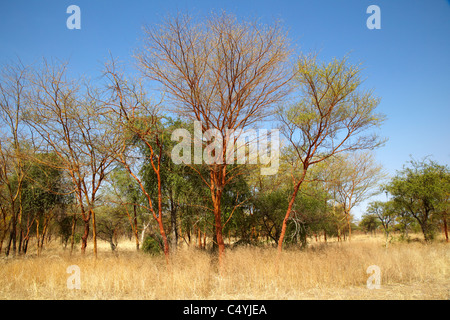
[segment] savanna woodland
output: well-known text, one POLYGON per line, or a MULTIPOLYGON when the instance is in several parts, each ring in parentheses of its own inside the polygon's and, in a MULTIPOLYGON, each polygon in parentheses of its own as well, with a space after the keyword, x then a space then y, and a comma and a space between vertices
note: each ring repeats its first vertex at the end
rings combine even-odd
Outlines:
POLYGON ((69 63, 50 56, 29 65, 19 59, 2 66, 0 78, 0 253, 0 299, 13 298, 276 298, 346 297, 405 298, 418 297, 449 298, 448 218, 450 199, 450 170, 429 158, 411 161, 390 178, 372 153, 389 139, 381 134, 386 116, 377 110, 380 100, 375 91, 364 86, 363 65, 351 63, 350 55, 322 62, 317 52, 300 52, 280 21, 264 24, 254 20, 241 20, 225 11, 202 16, 179 13, 143 28, 140 45, 134 52, 132 67, 110 56, 95 79, 74 76, 69 63), (376 264, 381 270, 382 290, 368 290, 366 268, 376 264), (66 268, 71 265, 80 266, 82 283, 80 290, 68 290, 66 268), (377 195, 383 195, 370 203, 359 222, 354 219, 353 208, 377 195), (271 163, 261 161, 263 146, 271 163), (247 136, 238 144, 240 133, 260 133, 247 136), (194 140, 196 130, 203 135, 194 140))

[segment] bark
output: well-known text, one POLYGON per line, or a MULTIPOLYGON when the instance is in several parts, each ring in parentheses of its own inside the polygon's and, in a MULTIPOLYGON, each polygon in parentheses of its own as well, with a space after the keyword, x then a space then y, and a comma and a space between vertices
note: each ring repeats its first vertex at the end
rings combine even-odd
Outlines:
POLYGON ((224 183, 226 171, 226 166, 222 165, 211 169, 210 174, 211 181, 210 184, 210 190, 212 199, 213 207, 215 236, 218 249, 219 269, 221 273, 223 271, 224 263, 225 245, 223 237, 223 230, 221 210, 221 202, 224 183))
POLYGON ((92 209, 90 209, 90 213, 92 218, 93 243, 93 247, 94 257, 97 258, 97 237, 96 222, 95 211, 92 209))
POLYGON ((72 224, 71 229, 71 237, 70 235, 71 240, 70 253, 71 254, 73 253, 74 245, 74 239, 76 226, 77 218, 76 214, 73 214, 72 224))
POLYGON ((140 244, 139 241, 138 231, 137 224, 137 205, 135 204, 133 205, 134 217, 133 221, 134 223, 134 230, 133 230, 135 238, 136 244, 136 250, 139 251, 140 244))
POLYGON ((9 256, 11 248, 11 244, 13 247, 13 253, 17 252, 16 251, 15 241, 16 235, 16 218, 14 214, 13 213, 12 219, 11 228, 9 236, 8 242, 5 253, 6 256, 9 256))
POLYGON ((449 242, 448 229, 446 215, 447 215, 446 211, 443 215, 443 221, 444 233, 447 244, 449 242))
POLYGON ((201 230, 199 225, 198 228, 198 245, 199 249, 202 249, 202 243, 201 230))
POLYGON ((203 232, 203 243, 202 248, 205 249, 206 249, 206 226, 205 229, 203 232))
POLYGON ((289 218, 298 192, 301 184, 303 181, 306 174, 306 169, 303 175, 303 176, 299 182, 295 185, 293 193, 291 196, 285 217, 284 218, 280 235, 278 242, 278 252, 282 252, 282 247, 286 231, 287 226, 287 222, 289 218))
POLYGON ((81 238, 82 242, 81 246, 81 250, 82 254, 85 254, 87 245, 87 240, 89 235, 90 225, 89 223, 90 219, 83 219, 84 225, 84 232, 82 237, 81 238))
POLYGON ((178 235, 177 216, 177 209, 172 197, 172 193, 170 196, 170 205, 171 225, 171 238, 172 246, 173 248, 177 248, 178 240, 178 235))
POLYGON ((36 219, 36 250, 37 256, 40 256, 40 242, 39 219, 36 219))
MULTIPOLYGON (((161 179, 160 170, 161 166, 162 148, 162 143, 161 145, 157 136, 156 141, 156 142, 159 148, 159 153, 158 158, 157 165, 156 169, 154 166, 154 171, 156 172, 158 185, 158 219, 157 219, 159 227, 160 233, 162 237, 164 245, 164 252, 166 260, 167 264, 168 263, 169 255, 169 245, 168 241, 167 236, 164 229, 162 217, 162 192, 161 179)), ((152 164, 153 166, 153 162, 152 160, 152 164)))
POLYGON ((345 212, 347 221, 348 229, 348 240, 351 241, 351 228, 350 213, 351 212, 347 211, 345 212))

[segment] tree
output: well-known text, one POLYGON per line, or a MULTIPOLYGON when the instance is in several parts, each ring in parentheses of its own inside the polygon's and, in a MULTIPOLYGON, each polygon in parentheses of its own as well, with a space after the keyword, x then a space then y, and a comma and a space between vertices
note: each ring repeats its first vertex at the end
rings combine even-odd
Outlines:
POLYGON ((414 224, 416 224, 416 220, 412 217, 406 209, 398 204, 398 202, 394 202, 395 212, 396 228, 402 233, 401 235, 402 239, 406 240, 410 239, 409 238, 408 232, 414 224))
POLYGON ((367 213, 363 214, 361 221, 359 222, 359 226, 362 227, 365 232, 369 232, 373 234, 378 227, 379 225, 379 221, 376 215, 367 213))
POLYGON ((147 205, 145 207, 157 223, 162 241, 166 262, 169 263, 169 244, 163 220, 163 208, 162 181, 161 177, 163 170, 162 164, 164 145, 164 141, 162 137, 164 133, 163 117, 158 110, 158 106, 149 100, 140 80, 127 79, 117 68, 115 61, 111 60, 105 67, 104 75, 107 81, 108 96, 99 98, 108 108, 108 117, 111 125, 121 138, 117 144, 118 148, 114 148, 114 157, 133 178, 146 198, 147 205), (152 200, 152 191, 146 187, 141 174, 142 163, 148 163, 156 177, 157 201, 152 200), (157 206, 155 211, 155 201, 157 206))
POLYGON ((385 244, 387 248, 389 239, 389 235, 392 229, 392 225, 395 221, 395 203, 392 201, 383 202, 379 201, 375 201, 370 203, 366 212, 370 215, 376 216, 380 223, 383 228, 385 235, 385 244))
MULTIPOLYGON (((22 225, 21 221, 22 217, 22 188, 27 169, 25 161, 33 145, 28 143, 28 134, 23 121, 23 117, 28 100, 27 98, 29 87, 29 75, 30 69, 19 60, 17 62, 4 65, 0 73, 0 125, 2 129, 0 133, 0 195, 2 204, 1 207, 3 217, 2 222, 2 242, 9 228, 9 238, 5 253, 8 256, 12 247, 14 254, 17 249, 17 236, 22 237, 22 230, 16 230, 22 225), (30 147, 28 151, 26 146, 30 147)), ((19 253, 21 249, 21 239, 19 242, 19 253)))
POLYGON ((447 166, 447 170, 441 178, 441 189, 442 187, 441 201, 437 208, 438 213, 438 217, 440 218, 444 235, 446 242, 449 242, 448 227, 448 221, 447 221, 450 210, 450 174, 447 166))
MULTIPOLYGON (((309 171, 308 178, 309 183, 305 183, 295 202, 286 228, 287 242, 291 244, 300 244, 301 247, 306 247, 308 238, 313 236, 317 238, 322 231, 326 239, 326 234, 334 234, 334 217, 331 212, 332 210, 328 202, 329 198, 328 192, 325 185, 319 177, 323 172, 318 166, 309 171)), ((289 178, 288 164, 286 157, 282 157, 280 169, 276 175, 267 176, 257 175, 253 175, 252 179, 258 178, 253 182, 254 190, 254 196, 251 201, 253 209, 253 213, 257 218, 255 222, 261 224, 261 230, 278 245, 278 242, 282 227, 282 223, 288 204, 286 200, 292 193, 293 186, 289 178)))
POLYGON ((351 240, 351 230, 350 213, 352 208, 381 191, 374 189, 385 175, 381 166, 375 163, 375 160, 372 154, 368 152, 363 153, 339 154, 330 161, 329 176, 332 191, 335 196, 335 200, 342 205, 347 219, 347 224, 349 235, 349 240, 351 240))
POLYGON ((108 190, 107 195, 107 202, 109 202, 113 205, 119 205, 123 207, 124 211, 128 218, 135 240, 136 246, 136 250, 139 250, 140 246, 138 222, 138 218, 142 213, 143 194, 139 187, 136 184, 134 179, 123 166, 120 165, 115 167, 110 177, 111 190, 108 190))
MULTIPOLYGON (((164 129, 160 137, 160 142, 163 147, 161 151, 161 187, 162 209, 170 214, 170 241, 173 248, 176 250, 179 238, 179 218, 182 202, 194 204, 195 200, 191 197, 186 199, 186 194, 190 193, 188 188, 192 187, 192 173, 186 171, 191 170, 183 164, 175 164, 171 158, 171 152, 174 147, 175 143, 171 138, 171 133, 180 128, 188 128, 188 124, 184 123, 179 120, 175 121, 169 117, 164 117, 164 129)), ((141 171, 142 178, 145 186, 153 198, 155 193, 158 189, 158 181, 157 176, 150 162, 144 162, 141 171)), ((150 150, 141 144, 141 153, 147 157, 150 156, 149 152, 150 150)), ((199 199, 199 193, 195 196, 199 199)))
POLYGON ((84 254, 86 247, 92 218, 94 253, 95 257, 97 254, 96 228, 95 211, 98 192, 111 168, 114 161, 114 151, 117 146, 117 134, 107 123, 103 106, 98 101, 96 91, 92 89, 92 85, 87 84, 83 92, 80 81, 71 80, 67 76, 67 63, 58 65, 49 63, 44 59, 42 68, 35 70, 32 80, 33 84, 33 93, 31 97, 31 105, 27 117, 27 121, 37 132, 47 148, 57 155, 61 166, 69 176, 84 225, 81 250, 84 254))
POLYGON ((293 190, 290 196, 278 243, 278 250, 281 252, 287 224, 297 195, 310 167, 327 159, 339 153, 376 148, 383 143, 378 136, 369 130, 381 125, 384 120, 384 115, 375 112, 380 100, 374 96, 372 92, 363 91, 361 87, 360 66, 349 64, 346 57, 340 60, 335 59, 329 63, 319 63, 314 56, 300 55, 297 65, 297 72, 293 82, 299 90, 299 101, 292 105, 279 108, 278 117, 281 123, 281 130, 292 149, 293 158, 291 171, 293 190))
POLYGON ((123 212, 121 212, 125 207, 118 205, 114 206, 104 206, 99 210, 98 215, 98 237, 103 240, 109 243, 112 251, 115 251, 118 245, 118 240, 120 235, 124 233, 126 222, 123 212))
POLYGON ((57 155, 49 153, 35 153, 31 159, 27 160, 28 164, 27 174, 23 183, 22 194, 23 217, 26 218, 26 225, 23 229, 28 231, 23 238, 23 252, 26 253, 28 243, 30 235, 30 228, 35 225, 37 255, 40 255, 44 244, 44 239, 49 231, 51 220, 61 211, 65 211, 65 207, 70 203, 71 199, 68 193, 70 192, 64 178, 64 172, 59 167, 57 155))
POLYGON ((434 238, 433 225, 433 219, 437 218, 448 198, 448 189, 447 189, 450 172, 448 167, 440 165, 434 161, 425 159, 421 161, 409 160, 410 167, 405 166, 402 170, 397 172, 397 174, 384 188, 392 197, 393 201, 401 208, 407 211, 420 225, 425 241, 430 241, 434 238))
POLYGON ((241 131, 255 124, 271 112, 274 106, 284 98, 289 90, 286 84, 290 78, 288 59, 290 52, 286 34, 278 23, 267 27, 254 22, 238 21, 235 16, 223 13, 209 15, 203 22, 198 22, 191 16, 179 14, 174 17, 167 18, 161 25, 145 28, 144 46, 137 54, 137 59, 140 69, 147 78, 160 84, 168 99, 173 102, 173 111, 188 119, 201 122, 201 133, 214 132, 217 147, 212 155, 216 159, 209 166, 209 174, 201 179, 210 191, 219 256, 219 264, 222 265, 225 246, 223 236, 222 196, 225 186, 237 175, 238 166, 233 173, 229 171, 229 161, 225 161, 228 142, 233 143, 241 131), (230 132, 237 135, 230 138, 230 132))

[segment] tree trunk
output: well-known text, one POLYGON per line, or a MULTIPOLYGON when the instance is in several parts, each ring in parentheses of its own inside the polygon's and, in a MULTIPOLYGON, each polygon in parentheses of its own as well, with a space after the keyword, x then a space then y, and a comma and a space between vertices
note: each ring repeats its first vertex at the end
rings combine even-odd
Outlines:
POLYGON ((351 241, 351 228, 350 213, 351 212, 347 211, 344 213, 346 214, 348 229, 349 234, 348 235, 348 240, 351 241))
POLYGON ((82 254, 85 254, 87 245, 87 241, 89 234, 89 220, 91 219, 83 219, 84 223, 84 232, 82 237, 81 238, 82 242, 81 246, 81 250, 82 254))
POLYGON ((216 242, 218 248, 218 252, 219 272, 222 273, 223 271, 224 263, 225 245, 223 237, 223 231, 221 211, 221 204, 223 189, 225 184, 226 172, 226 165, 220 165, 214 168, 211 168, 210 175, 210 189, 211 197, 213 205, 214 223, 214 234, 216 242))
POLYGON ((424 237, 425 242, 429 242, 431 239, 429 227, 427 222, 425 221, 420 224, 424 237))
POLYGON ((169 264, 169 244, 167 238, 167 236, 164 229, 162 217, 162 192, 161 185, 160 164, 162 152, 162 146, 159 142, 158 138, 156 139, 159 149, 158 164, 155 171, 157 176, 158 190, 158 215, 157 219, 159 227, 160 233, 162 237, 164 245, 164 252, 166 260, 166 263, 169 264))
POLYGON ((170 204, 171 224, 171 238, 172 246, 173 248, 177 248, 178 240, 178 236, 177 217, 177 210, 176 205, 175 205, 171 194, 170 200, 170 204))
POLYGON ((159 216, 158 222, 160 234, 162 236, 164 247, 164 252, 167 264, 168 262, 169 264, 169 245, 168 241, 167 236, 163 227, 162 219, 162 215, 160 212, 160 218, 159 216))
POLYGON ((39 225, 39 218, 37 218, 36 221, 36 244, 37 256, 40 256, 40 242, 39 225))
POLYGON ((9 256, 11 248, 11 244, 13 247, 13 253, 15 253, 15 245, 16 229, 16 225, 15 216, 13 213, 13 220, 12 218, 11 228, 9 236, 8 242, 5 253, 6 256, 9 256))
POLYGON ((294 189, 293 193, 291 196, 285 217, 282 224, 282 227, 280 235, 278 242, 278 252, 281 252, 287 226, 287 222, 289 218, 292 211, 292 208, 295 201, 296 196, 299 190, 301 184, 303 180, 303 177, 297 184, 294 189))
POLYGON ((224 242, 222 232, 221 212, 220 205, 220 199, 219 202, 214 204, 215 229, 215 232, 218 249, 219 266, 221 270, 223 270, 224 262, 225 245, 224 242))
POLYGON ((202 243, 201 230, 200 226, 197 226, 198 230, 198 245, 199 249, 202 249, 202 243))
POLYGON ((73 252, 75 239, 74 240, 76 227, 77 218, 76 214, 73 214, 72 224, 71 229, 71 237, 70 235, 71 241, 70 254, 74 253, 73 252))
POLYGON ((446 217, 447 213, 445 211, 443 215, 443 219, 444 233, 447 244, 449 242, 448 229, 447 225, 447 221, 446 217))
POLYGON ((22 248, 23 236, 23 230, 21 229, 21 225, 20 227, 19 238, 18 245, 19 243, 18 248, 18 250, 19 256, 22 252, 22 248))
POLYGON ((206 227, 205 230, 203 232, 203 243, 202 248, 205 249, 206 249, 206 227))
POLYGON ((92 218, 93 236, 93 247, 94 257, 97 258, 97 235, 96 224, 96 220, 95 211, 92 209, 90 209, 91 216, 92 218))
POLYGON ((304 180, 309 166, 308 162, 304 162, 303 165, 303 170, 302 175, 296 185, 295 185, 293 193, 289 202, 287 211, 284 219, 283 220, 282 227, 280 235, 278 242, 278 252, 281 253, 286 230, 287 226, 287 222, 290 216, 296 197, 301 185, 302 184, 304 180))
POLYGON ((139 247, 140 247, 138 231, 137 224, 137 206, 135 203, 133 206, 134 220, 133 218, 134 226, 134 230, 133 230, 135 238, 136 244, 136 250, 139 251, 139 247))
POLYGON ((211 191, 212 193, 213 206, 214 220, 215 220, 214 227, 214 233, 217 246, 218 250, 218 254, 219 266, 220 270, 223 270, 224 262, 225 244, 223 238, 222 231, 223 225, 222 227, 221 214, 221 201, 222 191, 220 186, 216 186, 215 188, 213 187, 211 191))

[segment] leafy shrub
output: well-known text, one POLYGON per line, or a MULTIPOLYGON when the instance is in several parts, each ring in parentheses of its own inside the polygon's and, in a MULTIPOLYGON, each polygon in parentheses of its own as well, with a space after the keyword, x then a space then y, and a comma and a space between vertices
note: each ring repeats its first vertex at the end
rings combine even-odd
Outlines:
POLYGON ((147 236, 144 241, 142 246, 142 250, 146 253, 153 255, 158 255, 162 253, 163 251, 162 249, 161 242, 157 237, 153 236, 147 236))

